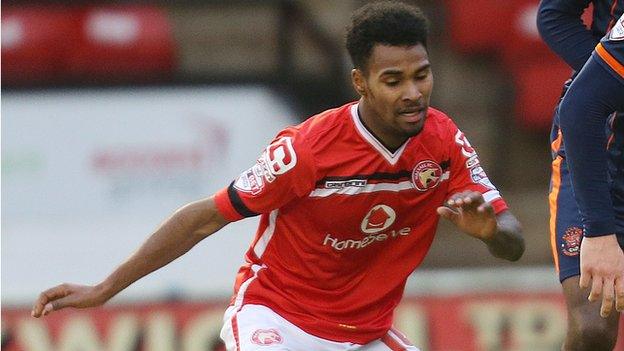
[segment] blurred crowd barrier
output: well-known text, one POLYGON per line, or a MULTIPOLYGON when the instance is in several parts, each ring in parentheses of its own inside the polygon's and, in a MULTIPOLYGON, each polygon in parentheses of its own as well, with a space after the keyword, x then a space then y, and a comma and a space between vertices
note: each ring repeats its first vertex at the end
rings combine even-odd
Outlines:
MULTIPOLYGON (((40 320, 28 317, 29 310, 21 308, 7 308, 2 310, 2 350, 11 351, 180 351, 224 351, 219 335, 224 308, 228 305, 226 300, 203 300, 197 301, 148 302, 126 303, 85 311, 61 311, 40 320)), ((462 294, 439 296, 406 297, 395 312, 395 327, 402 331, 409 340, 423 351, 515 351, 558 350, 565 335, 566 314, 562 297, 557 293, 541 293, 520 292, 514 293, 462 294)), ((624 348, 624 343, 621 339, 616 351, 624 348)))
MULTIPOLYGON (((225 87, 181 88, 166 88, 17 93, 3 94, 2 109, 3 122, 2 135, 2 301, 19 302, 33 297, 45 286, 57 284, 59 279, 85 282, 105 276, 116 264, 131 254, 162 220, 183 204, 206 197, 225 187, 242 172, 252 166, 263 150, 283 126, 291 124, 290 111, 281 98, 264 87, 225 87)), ((254 234, 258 218, 232 223, 154 278, 143 281, 135 288, 144 293, 169 289, 207 291, 216 294, 227 294, 244 253, 254 234)))

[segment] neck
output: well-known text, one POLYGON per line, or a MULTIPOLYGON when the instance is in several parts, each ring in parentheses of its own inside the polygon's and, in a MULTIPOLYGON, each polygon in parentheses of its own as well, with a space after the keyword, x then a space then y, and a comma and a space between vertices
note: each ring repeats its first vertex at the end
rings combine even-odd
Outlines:
POLYGON ((370 133, 390 151, 394 152, 403 145, 408 138, 394 135, 383 127, 380 122, 381 118, 377 112, 368 104, 364 98, 360 98, 358 106, 358 115, 362 123, 370 133))

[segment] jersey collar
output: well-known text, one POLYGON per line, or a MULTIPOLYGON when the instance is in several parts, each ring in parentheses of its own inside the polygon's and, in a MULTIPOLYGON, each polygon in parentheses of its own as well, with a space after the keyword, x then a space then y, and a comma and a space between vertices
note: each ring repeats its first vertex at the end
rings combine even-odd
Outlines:
POLYGON ((399 159, 411 138, 409 138, 394 152, 390 152, 364 125, 359 117, 358 109, 359 103, 357 103, 351 106, 351 115, 355 126, 357 130, 364 140, 374 148, 380 154, 392 165, 395 165, 399 159))

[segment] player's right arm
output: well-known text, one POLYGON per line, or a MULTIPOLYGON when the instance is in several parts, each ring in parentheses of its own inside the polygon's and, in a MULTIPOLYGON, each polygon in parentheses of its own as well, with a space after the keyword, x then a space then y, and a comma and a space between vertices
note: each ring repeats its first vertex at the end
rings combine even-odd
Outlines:
POLYGON ((33 317, 40 317, 65 307, 84 308, 98 306, 103 304, 124 289, 142 277, 166 265, 185 253, 202 240, 225 226, 228 222, 217 209, 213 197, 190 203, 180 208, 161 224, 153 234, 142 244, 138 250, 119 266, 106 278, 97 285, 88 286, 69 284, 62 284, 42 292, 33 306, 31 313, 33 317))
POLYGON ((524 254, 525 246, 520 223, 508 209, 498 190, 490 181, 481 164, 476 151, 465 136, 449 118, 448 120, 450 155, 450 183, 447 191, 449 195, 445 205, 439 207, 437 211, 440 216, 450 221, 463 232, 484 242, 487 246, 490 253, 496 257, 516 262, 524 254))
POLYGON ((562 58, 571 67, 576 71, 580 70, 591 54, 599 39, 594 37, 589 29, 586 28, 581 19, 584 10, 588 7, 591 0, 542 0, 539 6, 537 18, 537 27, 542 38, 549 47, 562 58))
POLYGON ((174 213, 144 242, 140 248, 116 269, 102 282, 93 286, 62 284, 42 292, 32 308, 32 316, 38 317, 66 307, 82 308, 99 306, 142 277, 166 265, 185 253, 202 240, 220 229, 230 222, 268 212, 280 207, 295 198, 306 195, 313 189, 315 176, 313 157, 305 140, 296 129, 290 128, 281 132, 265 150, 254 166, 244 172, 228 187, 218 192, 212 197, 185 205, 174 213))

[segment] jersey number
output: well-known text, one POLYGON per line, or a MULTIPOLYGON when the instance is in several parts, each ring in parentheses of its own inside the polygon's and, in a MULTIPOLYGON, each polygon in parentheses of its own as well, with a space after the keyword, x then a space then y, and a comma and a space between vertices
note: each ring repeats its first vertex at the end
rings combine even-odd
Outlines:
POLYGON ((455 141, 459 146, 460 144, 462 154, 466 157, 469 158, 476 155, 476 151, 475 150, 471 145, 463 133, 459 129, 455 135, 455 141))
POLYGON ((264 158, 268 171, 274 176, 286 173, 296 165, 297 159, 292 143, 292 139, 289 137, 283 137, 267 147, 264 158))

